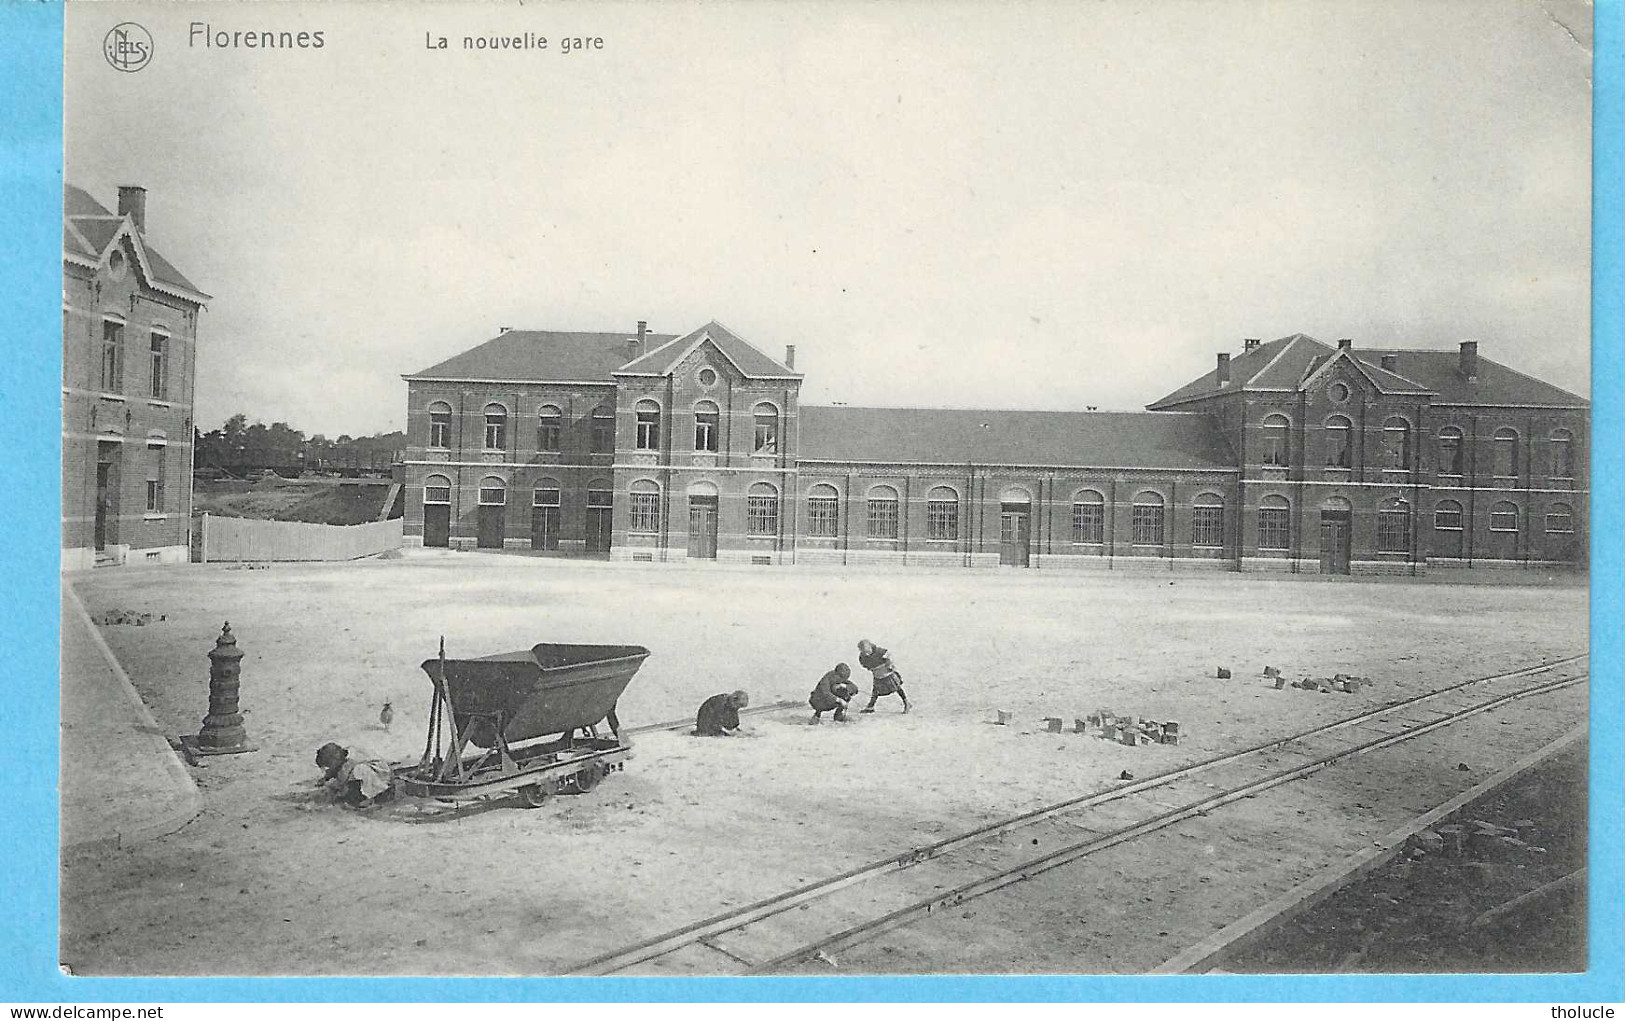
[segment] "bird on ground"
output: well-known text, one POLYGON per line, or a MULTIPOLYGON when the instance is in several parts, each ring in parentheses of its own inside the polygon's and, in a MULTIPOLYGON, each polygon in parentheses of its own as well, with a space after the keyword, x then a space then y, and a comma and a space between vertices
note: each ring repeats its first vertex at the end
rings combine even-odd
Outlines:
POLYGON ((386 701, 383 706, 379 714, 379 722, 387 732, 394 718, 394 713, 391 702, 386 701))

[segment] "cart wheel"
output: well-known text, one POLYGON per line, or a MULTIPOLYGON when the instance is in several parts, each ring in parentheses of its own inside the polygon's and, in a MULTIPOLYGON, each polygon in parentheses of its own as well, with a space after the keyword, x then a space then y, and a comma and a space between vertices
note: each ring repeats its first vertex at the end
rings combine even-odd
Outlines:
POLYGON ((538 785, 528 785, 519 789, 518 794, 527 808, 541 808, 550 794, 538 785))
POLYGON ((576 793, 587 793, 593 790, 598 786, 604 775, 604 768, 595 762, 575 774, 567 781, 576 793))

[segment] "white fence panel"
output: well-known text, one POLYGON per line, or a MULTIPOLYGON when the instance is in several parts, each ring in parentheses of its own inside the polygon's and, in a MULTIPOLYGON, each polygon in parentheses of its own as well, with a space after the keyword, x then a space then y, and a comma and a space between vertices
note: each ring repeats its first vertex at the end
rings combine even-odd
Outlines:
POLYGON ((225 517, 204 514, 201 523, 201 558, 203 562, 279 561, 341 561, 366 557, 401 547, 403 520, 397 519, 346 526, 225 517))

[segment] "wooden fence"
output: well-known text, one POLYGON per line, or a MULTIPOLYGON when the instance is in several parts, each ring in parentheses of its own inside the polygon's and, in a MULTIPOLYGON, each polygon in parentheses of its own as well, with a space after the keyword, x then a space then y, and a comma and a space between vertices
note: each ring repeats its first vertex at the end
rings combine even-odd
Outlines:
POLYGON ((200 558, 202 562, 279 561, 339 561, 356 559, 399 548, 402 544, 402 518, 346 526, 225 517, 203 514, 201 521, 200 558))

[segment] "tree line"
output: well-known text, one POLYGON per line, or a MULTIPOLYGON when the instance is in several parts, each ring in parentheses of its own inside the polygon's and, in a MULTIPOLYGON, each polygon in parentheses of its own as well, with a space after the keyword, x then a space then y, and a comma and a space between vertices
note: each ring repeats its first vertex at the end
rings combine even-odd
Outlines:
POLYGON ((405 453, 405 433, 398 431, 355 437, 344 434, 332 440, 320 433, 309 436, 285 422, 251 422, 240 412, 229 417, 222 426, 206 433, 194 429, 195 469, 241 474, 255 470, 270 470, 287 476, 310 472, 335 472, 350 474, 389 472, 405 453))

